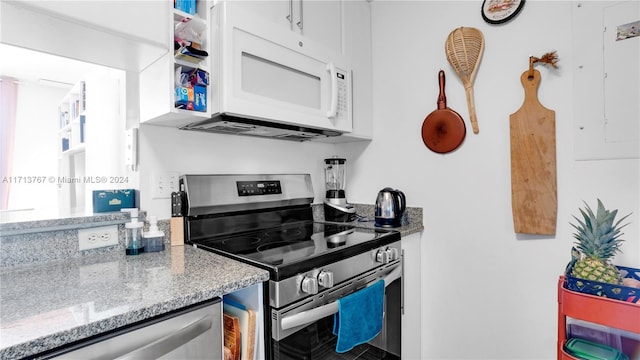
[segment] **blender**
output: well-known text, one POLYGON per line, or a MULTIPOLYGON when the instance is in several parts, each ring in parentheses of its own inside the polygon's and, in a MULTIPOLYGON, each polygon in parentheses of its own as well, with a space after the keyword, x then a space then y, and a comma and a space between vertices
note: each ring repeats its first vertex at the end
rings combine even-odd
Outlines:
POLYGON ((341 222, 349 222, 355 220, 355 209, 352 205, 347 203, 345 192, 346 178, 346 159, 335 156, 325 160, 325 172, 326 198, 324 202, 324 215, 326 221, 341 222))

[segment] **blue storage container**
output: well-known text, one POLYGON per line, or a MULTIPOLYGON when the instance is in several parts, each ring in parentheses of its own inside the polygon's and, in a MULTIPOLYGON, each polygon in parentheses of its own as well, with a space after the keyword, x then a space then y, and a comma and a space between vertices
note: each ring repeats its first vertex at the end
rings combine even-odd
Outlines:
POLYGON ((136 191, 133 189, 123 189, 121 190, 93 190, 93 212, 95 213, 119 211, 124 208, 136 208, 136 191))

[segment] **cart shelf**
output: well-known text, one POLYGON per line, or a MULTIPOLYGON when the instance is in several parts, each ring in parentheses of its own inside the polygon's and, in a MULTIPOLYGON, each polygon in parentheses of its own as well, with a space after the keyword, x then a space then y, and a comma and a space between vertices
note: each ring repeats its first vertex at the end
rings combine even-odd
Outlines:
POLYGON ((590 295, 572 291, 563 287, 565 280, 565 276, 560 276, 558 283, 558 327, 557 352, 559 360, 577 359, 567 354, 563 349, 566 340, 566 317, 569 317, 640 334, 640 304, 590 295))

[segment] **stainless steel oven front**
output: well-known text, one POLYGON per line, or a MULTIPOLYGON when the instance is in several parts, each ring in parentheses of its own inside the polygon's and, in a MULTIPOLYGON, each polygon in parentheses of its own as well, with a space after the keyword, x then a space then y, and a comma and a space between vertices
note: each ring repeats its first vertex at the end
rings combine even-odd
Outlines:
POLYGON ((402 255, 399 241, 386 246, 363 253, 281 281, 270 281, 269 291, 271 319, 271 350, 273 359, 399 359, 401 342, 402 290, 402 255), (356 346, 349 352, 343 354, 335 352, 337 337, 333 332, 334 315, 339 309, 336 301, 382 279, 385 283, 384 313, 382 329, 378 336, 368 343, 356 346), (320 284, 302 285, 308 279, 316 279, 320 284), (319 290, 314 294, 305 296, 304 288, 313 293, 317 286, 319 290))
POLYGON ((392 230, 314 221, 311 205, 314 195, 309 174, 245 174, 241 175, 182 175, 180 182, 182 192, 173 203, 174 216, 184 216, 185 242, 203 249, 266 269, 270 274, 269 285, 264 287, 264 328, 265 352, 269 359, 396 359, 400 357, 402 298, 402 257, 399 232, 392 230), (338 309, 338 300, 379 281, 384 278, 385 285, 383 326, 379 334, 371 341, 359 345, 344 353, 336 351, 337 336, 333 334, 333 318, 338 309))

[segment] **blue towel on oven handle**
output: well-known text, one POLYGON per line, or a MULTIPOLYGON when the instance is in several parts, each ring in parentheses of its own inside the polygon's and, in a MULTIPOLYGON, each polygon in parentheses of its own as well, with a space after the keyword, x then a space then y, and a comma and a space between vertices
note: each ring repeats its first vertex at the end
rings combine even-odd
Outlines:
POLYGON ((384 312, 384 290, 385 292, 384 280, 379 280, 376 283, 338 300, 338 312, 334 316, 334 322, 333 333, 338 336, 336 347, 336 352, 341 353, 347 352, 357 345, 368 342, 377 336, 380 332, 382 328, 384 312))

